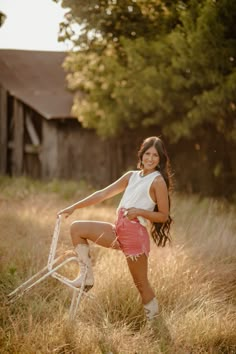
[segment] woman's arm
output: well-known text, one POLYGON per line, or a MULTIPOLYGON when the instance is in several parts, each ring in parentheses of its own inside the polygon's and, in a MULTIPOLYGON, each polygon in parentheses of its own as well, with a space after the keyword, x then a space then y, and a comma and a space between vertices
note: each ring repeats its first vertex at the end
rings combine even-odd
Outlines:
POLYGON ((128 172, 125 174, 116 181, 105 188, 101 190, 97 191, 85 198, 60 211, 59 210, 58 215, 65 214, 66 218, 67 217, 73 213, 76 209, 82 208, 93 205, 99 203, 116 195, 124 191, 128 184, 129 179, 132 173, 133 172, 128 172))
POLYGON ((127 209, 127 214, 126 214, 129 219, 133 219, 139 216, 143 217, 153 222, 165 223, 168 220, 169 210, 168 192, 166 184, 163 178, 164 177, 159 176, 157 177, 156 177, 151 186, 150 190, 150 194, 153 200, 158 206, 158 210, 157 212, 136 208, 131 208, 127 209))

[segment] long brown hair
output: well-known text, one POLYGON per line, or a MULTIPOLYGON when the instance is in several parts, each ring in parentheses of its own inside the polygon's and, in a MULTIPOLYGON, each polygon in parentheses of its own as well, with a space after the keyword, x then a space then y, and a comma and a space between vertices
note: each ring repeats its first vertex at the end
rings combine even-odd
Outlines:
MULTIPOLYGON (((144 140, 138 152, 138 156, 139 160, 138 164, 138 168, 143 168, 142 160, 144 153, 151 147, 155 147, 158 153, 160 160, 159 164, 155 169, 160 172, 166 183, 168 191, 169 211, 170 211, 171 202, 169 193, 172 188, 172 184, 170 163, 168 155, 165 146, 163 142, 159 137, 154 136, 148 138, 144 140)), ((151 234, 154 241, 157 245, 164 247, 166 244, 166 242, 171 240, 170 235, 170 226, 172 222, 172 219, 169 212, 167 221, 164 223, 153 222, 151 229, 151 234)), ((156 203, 154 211, 158 211, 158 206, 156 203)))

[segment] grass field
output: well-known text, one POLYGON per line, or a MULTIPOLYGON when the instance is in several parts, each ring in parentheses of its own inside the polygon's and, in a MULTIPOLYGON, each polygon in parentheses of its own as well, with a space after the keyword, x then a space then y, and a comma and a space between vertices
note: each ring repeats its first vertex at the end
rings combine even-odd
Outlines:
MULTIPOLYGON (((57 211, 91 192, 90 188, 83 183, 61 182, 55 181, 47 183, 20 178, 16 179, 0 178, 0 294, 1 302, 0 325, 0 353, 21 354, 71 353, 78 354, 155 354, 236 353, 236 209, 225 202, 211 199, 201 199, 196 196, 173 195, 172 214, 174 218, 171 247, 157 248, 153 243, 150 258, 149 277, 160 304, 160 315, 157 321, 150 327, 145 324, 143 311, 137 291, 133 284, 122 253, 92 245, 91 250, 96 284, 90 292, 94 299, 84 298, 79 309, 76 319, 73 323, 68 323, 68 312, 72 295, 70 290, 55 279, 50 278, 39 284, 13 304, 7 304, 7 294, 46 265, 57 211)), ((100 205, 77 211, 68 220, 63 220, 58 250, 59 254, 71 247, 68 231, 70 223, 77 219, 91 219, 113 221, 117 199, 100 205)), ((76 264, 71 264, 63 271, 71 278, 77 275, 76 264)))

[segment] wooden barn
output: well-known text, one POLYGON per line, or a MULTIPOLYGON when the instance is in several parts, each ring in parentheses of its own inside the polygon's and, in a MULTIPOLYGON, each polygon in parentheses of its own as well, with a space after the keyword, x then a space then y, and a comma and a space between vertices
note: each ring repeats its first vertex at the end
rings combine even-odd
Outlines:
POLYGON ((62 65, 66 53, 60 52, 27 51, 19 50, 0 50, 0 174, 6 174, 14 176, 21 175, 27 175, 35 178, 50 179, 56 178, 77 180, 84 179, 96 185, 104 185, 114 180, 124 171, 131 166, 136 159, 132 152, 132 144, 134 153, 140 141, 141 137, 137 140, 134 133, 121 140, 102 141, 93 130, 83 129, 77 119, 71 116, 72 94, 66 89, 65 74, 62 65))
MULTIPOLYGON (((60 52, 25 51, 21 50, 0 50, 0 175, 18 176, 23 175, 41 179, 58 179, 85 180, 95 186, 104 186, 118 178, 121 174, 129 169, 136 168, 136 153, 140 143, 147 136, 161 134, 161 127, 153 127, 148 129, 128 130, 119 138, 104 141, 92 130, 84 129, 75 117, 70 116, 73 98, 71 93, 66 89, 65 73, 62 66, 66 53, 60 52)), ((199 193, 206 195, 231 195, 234 188, 234 173, 232 168, 235 154, 233 148, 218 148, 222 143, 222 137, 218 134, 208 132, 208 139, 181 139, 177 144, 172 144, 165 139, 168 151, 171 157, 176 189, 184 191, 199 193), (220 177, 213 175, 216 163, 211 152, 218 151, 217 158, 224 162, 224 173, 220 177)))

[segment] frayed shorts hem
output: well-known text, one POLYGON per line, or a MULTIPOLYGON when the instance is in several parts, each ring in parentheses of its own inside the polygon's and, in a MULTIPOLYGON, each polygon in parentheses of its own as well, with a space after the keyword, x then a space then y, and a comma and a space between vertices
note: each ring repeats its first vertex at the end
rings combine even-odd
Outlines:
POLYGON ((140 253, 136 255, 126 255, 125 253, 126 259, 131 259, 133 261, 137 261, 139 257, 145 254, 146 256, 147 257, 148 257, 148 253, 147 255, 145 252, 141 253, 140 253))

